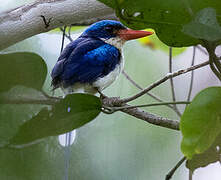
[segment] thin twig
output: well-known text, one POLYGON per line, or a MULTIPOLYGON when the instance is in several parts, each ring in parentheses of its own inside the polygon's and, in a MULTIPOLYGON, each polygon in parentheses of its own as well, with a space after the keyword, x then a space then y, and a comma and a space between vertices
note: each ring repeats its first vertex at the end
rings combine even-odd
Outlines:
MULTIPOLYGON (((212 59, 212 60, 216 67, 219 73, 219 74, 221 78, 221 65, 219 61, 216 59, 218 59, 215 53, 215 52, 213 52, 212 59)), ((215 51, 215 49, 213 50, 215 51)))
POLYGON ((209 64, 211 69, 218 79, 221 80, 220 74, 219 73, 215 67, 213 63, 212 58, 209 64))
MULTIPOLYGON (((126 78, 129 82, 130 82, 137 88, 141 90, 143 90, 143 88, 134 81, 125 71, 124 69, 122 72, 122 73, 126 78)), ((152 93, 149 92, 145 93, 154 99, 159 102, 165 102, 157 96, 152 93)), ((172 111, 173 109, 175 113, 177 113, 178 117, 179 115, 176 109, 174 109, 174 107, 172 105, 168 104, 166 106, 172 109, 172 111)))
POLYGON ((208 55, 208 53, 205 49, 198 45, 197 44, 196 48, 206 55, 208 55))
POLYGON ((182 164, 186 159, 186 157, 183 157, 175 166, 175 167, 170 170, 170 171, 166 176, 165 180, 170 180, 174 174, 175 172, 182 164))
POLYGON ((172 73, 169 73, 166 75, 161 79, 153 83, 149 86, 140 92, 135 95, 132 96, 128 98, 122 99, 121 98, 121 103, 126 103, 130 101, 132 101, 136 99, 145 94, 154 88, 158 86, 166 81, 172 77, 175 77, 186 73, 205 66, 209 64, 209 61, 206 61, 206 62, 198 64, 199 65, 192 66, 188 68, 179 70, 172 73))
MULTIPOLYGON (((167 119, 169 118, 160 117, 156 115, 149 113, 138 108, 134 108, 130 109, 131 108, 127 108, 125 109, 121 109, 120 111, 135 117, 149 123, 159 126, 164 127, 175 130, 179 130, 179 121, 175 120, 167 119)), ((117 97, 109 97, 111 98, 106 98, 102 99, 102 103, 103 107, 115 107, 115 106, 119 107, 123 106, 128 107, 130 107, 130 105, 124 103, 124 104, 121 103, 121 99, 117 97)))
MULTIPOLYGON (((172 47, 169 47, 169 73, 172 73, 172 47)), ((174 103, 176 100, 175 96, 175 92, 174 87, 173 79, 171 76, 170 81, 172 95, 172 99, 174 103)))
MULTIPOLYGON (((192 71, 191 74, 191 78, 189 90, 187 98, 187 101, 190 101, 192 91, 193 85, 194 75, 194 71, 192 71)), ((193 48, 193 54, 192 59, 191 66, 193 66, 195 61, 196 47, 195 45, 193 48)))
MULTIPOLYGON (((131 85, 132 84, 137 88, 141 90, 143 90, 143 88, 134 81, 125 71, 124 69, 122 72, 122 73, 126 78, 130 83, 131 81, 131 85)), ((154 99, 160 102, 164 102, 164 101, 152 93, 148 92, 149 93, 145 93, 154 99)), ((172 106, 167 106, 170 107, 172 106)))
MULTIPOLYGON (((170 79, 170 83, 172 95, 172 98, 173 102, 176 102, 175 91, 173 80, 172 76, 170 79)), ((169 73, 172 73, 172 47, 169 47, 169 73)), ((181 117, 181 114, 178 109, 176 105, 176 104, 173 105, 174 109, 176 109, 178 116, 181 117)))
MULTIPOLYGON (((138 108, 134 108, 134 106, 131 110, 130 107, 130 105, 125 104, 121 104, 121 99, 120 99, 117 97, 104 97, 104 99, 101 99, 102 101, 103 106, 110 107, 118 106, 116 107, 124 106, 129 107, 129 108, 119 110, 121 111, 128 114, 133 116, 146 122, 159 126, 164 127, 175 130, 179 130, 179 121, 175 120, 167 119, 169 118, 160 117, 156 115, 146 112, 138 108)), ((60 97, 59 99, 57 98, 51 97, 47 99, 31 99, 27 98, 15 99, 10 99, 6 97, 1 97, 0 105, 1 104, 33 104, 50 105, 54 105, 60 101, 61 99, 60 97)))
POLYGON ((72 43, 73 40, 71 36, 71 31, 72 25, 70 25, 69 28, 67 37, 72 43))
POLYGON ((209 58, 210 66, 211 69, 220 81, 221 81, 221 65, 219 61, 218 62, 218 58, 215 53, 216 45, 213 43, 206 41, 204 41, 204 45, 207 50, 209 54, 209 58))
POLYGON ((210 66, 212 70, 219 80, 221 81, 221 76, 220 72, 216 69, 216 65, 215 67, 214 64, 213 60, 210 61, 210 66))
POLYGON ((104 107, 106 106, 102 107, 110 111, 108 114, 113 113, 120 110, 125 109, 130 109, 142 107, 146 107, 159 106, 173 104, 190 104, 190 102, 184 101, 178 101, 174 102, 167 102, 155 103, 140 105, 127 106, 115 107, 104 107))
MULTIPOLYGON (((64 43, 65 36, 66 32, 65 34, 66 28, 66 26, 64 26, 62 38, 61 50, 60 53, 63 51, 64 43)), ((62 29, 61 27, 60 29, 62 29)))
POLYGON ((190 169, 189 171, 189 180, 192 180, 192 177, 193 173, 190 169))
POLYGON ((70 33, 71 31, 71 27, 70 25, 68 32, 68 36, 62 27, 61 29, 60 27, 60 29, 63 33, 66 38, 69 39, 70 42, 74 41, 73 40, 70 33), (64 34, 64 32, 65 32, 65 33, 64 34))
POLYGON ((50 105, 54 105, 58 102, 57 98, 55 99, 49 98, 51 99, 34 99, 24 98, 16 100, 17 99, 11 99, 1 98, 0 104, 35 104, 50 105))
POLYGON ((209 53, 210 61, 212 61, 215 66, 217 71, 218 71, 219 77, 218 77, 221 81, 221 65, 219 61, 217 60, 218 58, 215 53, 216 46, 214 44, 210 44, 208 43, 207 49, 209 53))

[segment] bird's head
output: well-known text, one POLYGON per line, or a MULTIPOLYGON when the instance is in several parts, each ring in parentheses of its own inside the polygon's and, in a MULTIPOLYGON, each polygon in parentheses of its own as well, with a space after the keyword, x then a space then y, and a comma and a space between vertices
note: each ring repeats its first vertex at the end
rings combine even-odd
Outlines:
POLYGON ((134 30, 129 29, 126 27, 121 23, 117 21, 111 20, 104 20, 93 24, 86 29, 83 33, 82 36, 84 36, 98 38, 104 41, 117 47, 121 46, 125 41, 139 38, 147 36, 153 34, 153 32, 144 31, 134 30))

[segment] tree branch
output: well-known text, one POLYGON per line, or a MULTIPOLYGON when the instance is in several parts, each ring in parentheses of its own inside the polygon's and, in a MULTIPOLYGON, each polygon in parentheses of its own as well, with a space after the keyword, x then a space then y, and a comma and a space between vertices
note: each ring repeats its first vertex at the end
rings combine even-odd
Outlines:
POLYGON ((192 103, 189 101, 177 101, 175 102, 169 102, 153 103, 149 104, 135 105, 129 106, 113 107, 103 107, 105 108, 109 110, 110 110, 110 114, 111 112, 113 113, 117 111, 119 111, 123 109, 130 109, 142 107, 149 107, 158 106, 162 106, 171 104, 175 105, 173 104, 187 104, 185 105, 192 103))
POLYGON ((179 130, 179 121, 175 120, 168 119, 163 117, 160 117, 156 115, 146 112, 138 108, 133 108, 135 109, 125 109, 119 110, 125 113, 147 122, 158 126, 164 127, 175 130, 179 130))
POLYGON ((4 12, 0 14, 0 50, 6 48, 11 45, 30 37, 34 35, 49 31, 49 30, 66 25, 88 25, 99 20, 106 19, 117 19, 115 15, 113 10, 105 5, 95 0, 38 0, 33 3, 29 4, 4 12))
POLYGON ((3 98, 5 97, 1 98, 0 104, 18 104, 16 105, 21 104, 34 104, 49 105, 55 105, 59 100, 57 98, 43 99, 32 99, 28 98, 14 99, 3 98))
POLYGON ((145 94, 154 88, 158 86, 172 77, 175 77, 186 73, 194 70, 200 68, 209 64, 209 61, 206 61, 206 62, 193 66, 190 67, 186 69, 182 69, 174 72, 172 73, 168 73, 166 76, 159 80, 155 82, 148 87, 143 90, 135 95, 128 98, 123 99, 122 98, 121 103, 126 103, 130 101, 132 101, 136 99, 145 94))
MULTIPOLYGON (((123 70, 122 73, 126 78, 130 83, 131 81, 131 85, 132 84, 138 89, 143 90, 143 88, 139 85, 127 74, 125 70, 123 70)), ((154 99, 159 102, 164 102, 164 101, 155 95, 149 92, 146 94, 148 95, 154 99)), ((168 107, 172 108, 172 106, 168 105, 168 107)))
MULTIPOLYGON (((61 32, 62 32, 64 37, 67 38, 71 43, 73 40, 71 36, 71 28, 72 26, 69 26, 68 34, 66 34, 66 32, 65 32, 65 28, 60 27, 61 32)), ((63 38, 63 37, 62 38, 63 38)), ((62 40, 63 40, 63 39, 62 40)))
MULTIPOLYGON (((129 82, 130 82, 137 88, 141 90, 143 90, 143 88, 134 81, 125 71, 124 69, 122 72, 122 73, 126 78, 129 82)), ((159 97, 152 93, 149 92, 145 93, 154 99, 159 102, 163 102, 165 101, 159 98, 159 97)), ((175 107, 169 104, 164 105, 170 108, 179 116, 180 116, 180 113, 176 110, 178 109, 173 108, 175 107)))
MULTIPOLYGON (((61 47, 60 54, 62 53, 64 47, 64 43, 66 32, 66 27, 68 26, 64 26, 63 32, 62 39, 61 47)), ((61 29, 62 29, 62 28, 61 27, 61 29)))
MULTIPOLYGON (((145 121, 152 124, 159 126, 166 127, 170 129, 179 130, 179 122, 175 120, 171 120, 166 118, 157 116, 153 114, 146 112, 138 108, 130 106, 131 105, 126 104, 122 104, 120 98, 112 97, 106 97, 102 99, 101 98, 103 106, 108 107, 124 107, 126 106, 128 108, 119 109, 119 111, 120 111, 133 116, 137 118, 145 121)), ((50 95, 48 99, 48 94, 40 99, 24 98, 14 99, 2 96, 1 99, 0 104, 18 104, 16 105, 23 104, 33 104, 50 105, 54 105, 59 102, 62 98, 54 97, 50 97, 50 95)), ((181 102, 184 103, 189 103, 187 102, 181 102)))
POLYGON ((126 106, 127 108, 122 109, 118 110, 127 114, 135 117, 149 123, 159 126, 164 127, 175 130, 179 130, 179 121, 175 120, 173 120, 155 115, 142 110, 138 108, 130 108, 131 106, 127 104, 122 104, 122 100, 119 98, 115 98, 117 97, 111 98, 106 97, 102 100, 103 106, 108 107, 119 107, 126 106))
POLYGON ((186 157, 184 157, 179 161, 178 162, 175 166, 175 168, 174 166, 171 170, 166 176, 165 180, 170 180, 174 174, 175 172, 182 164, 186 159, 186 157))
MULTIPOLYGON (((171 89, 172 97, 173 102, 176 102, 175 89, 173 79, 171 76, 170 81, 170 85, 171 89)), ((169 47, 169 73, 172 73, 172 47, 169 47)), ((181 113, 179 111, 179 109, 178 109, 176 104, 173 105, 173 106, 177 113, 179 117, 181 117, 181 113)))
POLYGON ((208 56, 208 52, 202 47, 200 45, 196 45, 198 46, 194 46, 204 54, 208 56))
POLYGON ((216 45, 216 44, 206 41, 204 41, 204 45, 208 52, 209 53, 209 57, 210 67, 213 72, 220 81, 221 81, 221 65, 219 61, 219 59, 216 55, 215 53, 216 45))
MULTIPOLYGON (((187 98, 187 101, 190 101, 192 91, 193 87, 194 73, 194 71, 192 71, 191 74, 191 78, 189 90, 187 98)), ((193 52, 191 66, 193 66, 195 61, 196 47, 195 45, 193 48, 193 52)))

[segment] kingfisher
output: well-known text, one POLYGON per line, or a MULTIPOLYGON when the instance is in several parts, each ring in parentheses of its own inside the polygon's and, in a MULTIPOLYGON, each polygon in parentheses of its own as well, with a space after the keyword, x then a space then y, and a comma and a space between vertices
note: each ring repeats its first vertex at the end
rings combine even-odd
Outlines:
POLYGON ((53 90, 60 88, 62 89, 65 95, 78 92, 89 93, 94 94, 103 90, 115 81, 123 69, 124 63, 122 52, 122 46, 126 41, 143 37, 153 34, 153 32, 129 29, 119 22, 114 20, 103 20, 93 24, 86 29, 77 39, 69 43, 62 52, 55 65, 51 73, 53 90))

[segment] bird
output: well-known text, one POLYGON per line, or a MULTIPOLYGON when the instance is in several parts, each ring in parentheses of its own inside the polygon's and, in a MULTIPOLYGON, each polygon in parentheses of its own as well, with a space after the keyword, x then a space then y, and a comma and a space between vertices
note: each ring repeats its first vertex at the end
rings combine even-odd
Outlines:
POLYGON ((122 47, 126 41, 143 37, 148 36, 154 33, 150 31, 133 30, 128 28, 118 21, 112 20, 103 20, 95 23, 90 26, 75 40, 71 42, 64 48, 52 70, 51 75, 52 80, 51 83, 53 90, 60 88, 62 89, 65 95, 73 93, 85 93, 96 94, 97 92, 101 92, 115 81, 120 74, 122 70, 124 65, 124 61, 122 53, 122 47))

